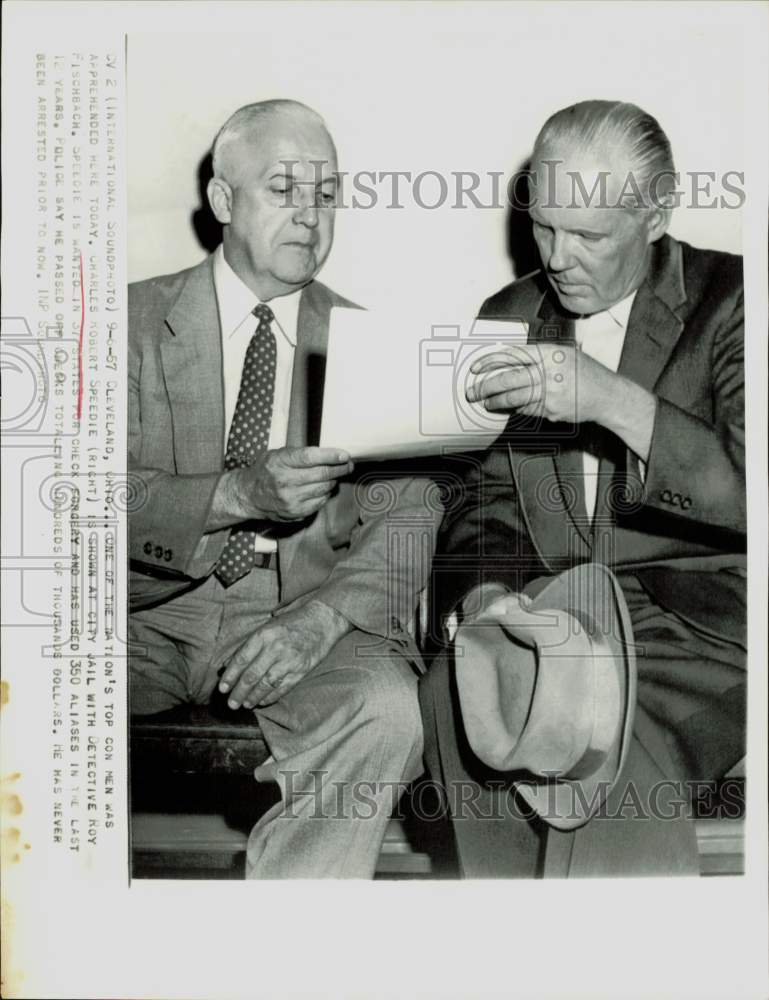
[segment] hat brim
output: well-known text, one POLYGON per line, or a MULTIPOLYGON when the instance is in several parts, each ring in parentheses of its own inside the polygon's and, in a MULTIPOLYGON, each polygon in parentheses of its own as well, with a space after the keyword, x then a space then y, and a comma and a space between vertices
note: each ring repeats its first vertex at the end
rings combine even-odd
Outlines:
POLYGON ((582 618, 586 616, 599 626, 608 621, 608 628, 601 628, 601 636, 614 654, 609 660, 615 666, 620 687, 622 711, 617 722, 616 734, 603 760, 593 772, 579 779, 557 778, 546 781, 529 780, 516 782, 517 791, 528 805, 551 826, 561 830, 576 829, 588 822, 605 801, 621 775, 630 745, 636 702, 637 676, 632 627, 624 596, 614 575, 602 564, 588 563, 574 568, 553 579, 532 600, 531 611, 557 607, 582 618))

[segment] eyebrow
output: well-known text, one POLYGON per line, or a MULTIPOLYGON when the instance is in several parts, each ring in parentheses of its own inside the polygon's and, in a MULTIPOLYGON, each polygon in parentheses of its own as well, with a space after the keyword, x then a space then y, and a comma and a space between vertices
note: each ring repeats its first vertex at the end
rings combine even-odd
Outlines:
POLYGON ((295 184, 315 184, 316 188, 330 183, 336 186, 339 181, 336 173, 323 178, 319 182, 309 181, 299 181, 294 179, 294 175, 292 171, 277 171, 268 176, 268 180, 276 179, 281 180, 291 179, 295 184))
MULTIPOLYGON (((598 230, 593 230, 588 228, 580 227, 569 228, 567 227, 557 227, 566 232, 587 236, 606 236, 608 231, 598 230)), ((531 218, 533 222, 548 229, 553 229, 554 227, 538 219, 532 214, 531 218)))

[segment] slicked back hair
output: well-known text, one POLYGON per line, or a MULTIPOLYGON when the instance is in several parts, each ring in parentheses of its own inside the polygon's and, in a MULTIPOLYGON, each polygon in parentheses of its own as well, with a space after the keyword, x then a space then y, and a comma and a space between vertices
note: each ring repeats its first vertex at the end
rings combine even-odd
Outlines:
POLYGON ((535 141, 532 162, 543 159, 543 154, 565 148, 588 151, 592 149, 607 150, 620 149, 624 150, 645 204, 659 204, 661 198, 675 187, 674 164, 670 141, 654 116, 634 104, 619 101, 587 100, 556 111, 544 124, 535 141))

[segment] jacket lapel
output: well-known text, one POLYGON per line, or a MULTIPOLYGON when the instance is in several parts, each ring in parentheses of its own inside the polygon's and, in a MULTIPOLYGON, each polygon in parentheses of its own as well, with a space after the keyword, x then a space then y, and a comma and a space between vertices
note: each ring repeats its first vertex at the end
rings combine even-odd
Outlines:
MULTIPOLYGON (((578 429, 568 423, 559 423, 535 431, 531 439, 532 449, 518 447, 514 437, 510 447, 510 460, 524 513, 538 542, 543 555, 557 554, 564 555, 573 548, 578 538, 589 545, 589 527, 586 516, 581 452, 578 446, 578 429)), ((564 312, 546 291, 542 299, 537 315, 530 324, 528 342, 533 344, 560 342, 574 344, 573 317, 564 312)))
MULTIPOLYGON (((649 391, 653 391, 680 336, 684 324, 678 310, 687 301, 683 278, 682 252, 679 244, 665 235, 654 247, 648 275, 638 291, 631 310, 619 365, 618 372, 649 391)), ((608 442, 599 464, 597 493, 594 525, 614 523, 612 493, 618 471, 621 476, 626 472, 627 450, 616 439, 608 442)))
POLYGON ((297 341, 293 368, 291 397, 287 435, 287 444, 291 447, 300 447, 308 444, 316 445, 319 441, 331 301, 329 296, 323 294, 323 287, 312 281, 301 293, 297 322, 297 341))
MULTIPOLYGON (((333 302, 327 290, 317 282, 313 282, 304 288, 301 294, 297 320, 297 341, 293 368, 291 398, 287 431, 287 446, 292 447, 315 445, 319 442, 330 312, 333 302)), ((290 526, 278 538, 281 597, 282 602, 293 599, 293 593, 288 590, 288 582, 301 580, 312 573, 312 562, 315 552, 322 552, 326 521, 325 509, 299 526, 290 526)))
POLYGON ((209 258, 190 272, 182 291, 165 320, 170 335, 164 339, 160 348, 165 382, 171 406, 176 467, 179 475, 216 471, 223 468, 224 436, 223 361, 219 318, 213 276, 213 257, 209 258))
POLYGON ((618 372, 650 391, 654 388, 680 336, 684 323, 678 311, 687 299, 683 279, 682 251, 679 244, 668 237, 664 237, 654 248, 649 274, 639 289, 632 307, 618 372))

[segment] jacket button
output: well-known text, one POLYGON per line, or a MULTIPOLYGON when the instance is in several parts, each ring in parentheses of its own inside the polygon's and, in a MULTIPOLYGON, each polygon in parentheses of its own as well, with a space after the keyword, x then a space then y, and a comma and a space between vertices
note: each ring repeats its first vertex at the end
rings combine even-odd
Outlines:
POLYGON ((150 555, 152 552, 152 544, 149 540, 143 545, 143 550, 145 554, 150 555))
POLYGON ((161 559, 163 555, 163 548, 160 546, 156 546, 154 550, 154 554, 157 559, 161 559))
POLYGON ((165 549, 163 556, 164 560, 167 562, 171 561, 172 557, 173 554, 171 549, 165 549))
POLYGON ((692 507, 692 502, 690 497, 684 497, 681 502, 681 510, 687 510, 692 507))
POLYGON ((671 499, 672 505, 681 507, 681 501, 682 499, 680 493, 674 493, 671 499))
POLYGON ((672 503, 672 498, 670 490, 665 489, 660 494, 660 498, 663 502, 668 503, 672 503))

